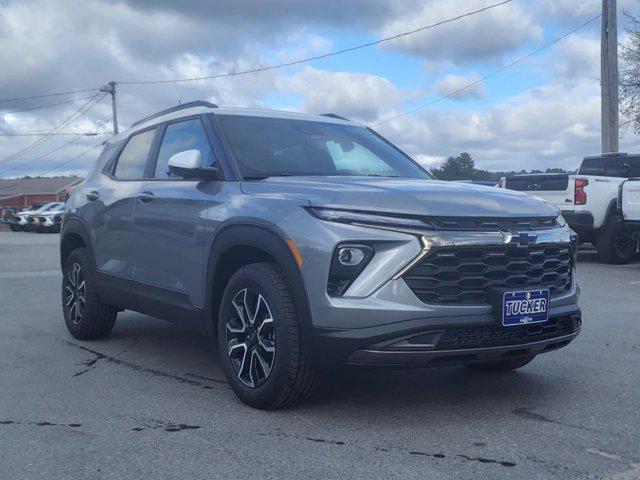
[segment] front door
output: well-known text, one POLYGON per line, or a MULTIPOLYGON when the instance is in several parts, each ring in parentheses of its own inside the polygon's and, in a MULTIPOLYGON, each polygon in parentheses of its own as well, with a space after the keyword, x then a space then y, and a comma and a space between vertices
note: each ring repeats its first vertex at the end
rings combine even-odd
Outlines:
POLYGON ((136 203, 134 220, 133 247, 136 264, 134 277, 136 298, 141 309, 147 313, 175 321, 187 320, 192 312, 194 320, 200 313, 204 303, 204 211, 217 203, 218 182, 208 182, 185 180, 170 173, 167 165, 170 157, 185 150, 196 149, 201 151, 203 166, 213 166, 214 158, 210 143, 200 118, 193 118, 166 124, 159 148, 156 162, 151 162, 151 167, 147 172, 147 179, 142 183, 136 203))

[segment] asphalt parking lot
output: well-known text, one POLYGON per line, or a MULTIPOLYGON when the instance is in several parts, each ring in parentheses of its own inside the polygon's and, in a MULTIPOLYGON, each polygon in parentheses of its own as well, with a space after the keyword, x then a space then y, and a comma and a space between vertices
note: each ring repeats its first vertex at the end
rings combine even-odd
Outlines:
POLYGON ((640 263, 624 266, 601 265, 590 250, 581 252, 578 273, 582 289, 583 334, 568 348, 541 356, 517 373, 482 375, 460 368, 401 371, 346 370, 326 380, 312 400, 292 409, 263 413, 239 403, 225 382, 212 341, 152 318, 129 312, 121 313, 111 338, 89 343, 72 339, 63 323, 59 297, 58 235, 0 232, 0 479, 163 479, 359 478, 374 479, 639 479, 640 471, 640 263))

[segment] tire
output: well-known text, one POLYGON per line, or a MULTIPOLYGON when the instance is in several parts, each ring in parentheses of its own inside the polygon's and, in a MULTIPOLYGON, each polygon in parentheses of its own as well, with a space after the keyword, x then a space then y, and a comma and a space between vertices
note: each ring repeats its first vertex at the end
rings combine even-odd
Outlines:
POLYGON ((505 360, 489 361, 475 363, 464 365, 471 370, 481 372, 504 372, 518 369, 530 363, 535 358, 535 354, 523 357, 505 360))
POLYGON ((597 251, 599 257, 602 262, 610 264, 627 264, 633 260, 638 248, 638 242, 632 239, 631 235, 627 233, 623 233, 621 224, 617 220, 616 215, 609 215, 607 221, 599 230, 596 237, 597 251))
POLYGON ((10 230, 14 232, 20 231, 22 230, 19 226, 15 225, 11 224, 13 225, 10 225, 10 230))
POLYGON ((273 263, 258 263, 245 266, 235 272, 226 286, 219 311, 217 330, 220 359, 229 384, 239 399, 248 405, 258 409, 271 410, 291 405, 309 395, 316 382, 317 372, 310 364, 303 351, 299 325, 292 297, 283 272, 279 266, 273 263))
POLYGON ((93 263, 86 248, 79 248, 72 251, 67 260, 63 270, 62 292, 62 307, 66 326, 73 337, 82 340, 92 340, 104 338, 111 332, 116 321, 117 311, 115 307, 102 303, 97 294, 93 263))

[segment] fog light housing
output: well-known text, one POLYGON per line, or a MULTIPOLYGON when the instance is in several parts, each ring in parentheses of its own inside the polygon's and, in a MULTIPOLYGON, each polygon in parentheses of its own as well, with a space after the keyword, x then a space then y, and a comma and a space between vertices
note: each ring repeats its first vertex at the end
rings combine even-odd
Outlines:
POLYGON ((332 259, 327 286, 327 293, 331 296, 342 296, 357 277, 364 269, 374 255, 374 249, 367 245, 353 244, 341 244, 336 247, 332 259))

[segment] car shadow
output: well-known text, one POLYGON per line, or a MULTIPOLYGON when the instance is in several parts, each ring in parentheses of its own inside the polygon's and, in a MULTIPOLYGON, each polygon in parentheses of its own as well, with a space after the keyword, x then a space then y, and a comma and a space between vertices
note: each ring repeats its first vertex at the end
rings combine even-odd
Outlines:
MULTIPOLYGON (((548 373, 549 367, 561 353, 551 353, 537 359, 519 371, 489 374, 474 372, 463 367, 451 367, 399 369, 387 369, 349 366, 338 369, 322 372, 317 389, 311 398, 291 408, 298 412, 331 409, 334 415, 351 415, 354 409, 376 411, 428 405, 432 409, 450 413, 459 408, 473 407, 490 411, 503 412, 534 405, 542 398, 570 395, 566 390, 576 387, 548 373)), ((166 374, 165 377, 195 379, 204 386, 226 383, 215 342, 202 334, 186 330, 147 316, 127 312, 120 318, 112 334, 104 344, 104 349, 93 343, 98 351, 107 350, 118 361, 149 367, 166 374)), ((216 393, 230 396, 224 400, 235 398, 229 388, 216 393)))

